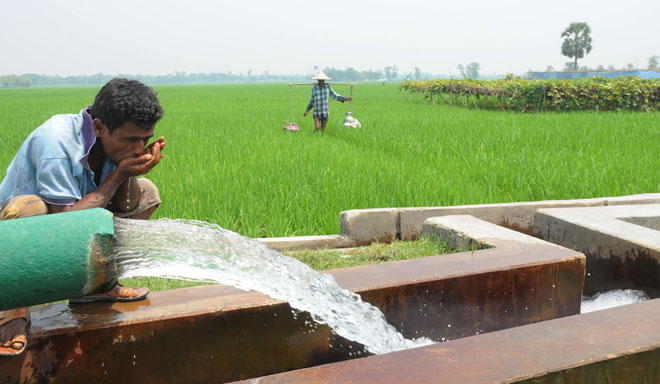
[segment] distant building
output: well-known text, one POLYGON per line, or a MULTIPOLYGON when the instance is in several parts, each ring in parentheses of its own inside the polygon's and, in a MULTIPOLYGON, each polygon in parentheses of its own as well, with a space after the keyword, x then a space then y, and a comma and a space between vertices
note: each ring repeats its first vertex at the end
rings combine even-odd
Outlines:
POLYGON ((597 76, 611 78, 617 78, 621 76, 627 77, 630 76, 637 76, 643 79, 653 79, 660 78, 660 70, 646 69, 648 70, 628 70, 606 71, 565 71, 543 72, 529 72, 531 79, 551 80, 549 79, 566 80, 588 77, 595 77, 597 76))

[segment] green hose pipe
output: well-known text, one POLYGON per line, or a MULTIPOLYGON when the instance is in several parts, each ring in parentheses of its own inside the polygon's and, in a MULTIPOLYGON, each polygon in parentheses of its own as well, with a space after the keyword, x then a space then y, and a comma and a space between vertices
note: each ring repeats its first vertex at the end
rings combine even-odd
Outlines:
POLYGON ((112 213, 100 208, 10 220, 0 221, 0 310, 8 309, 79 297, 100 290, 104 284, 117 278, 117 267, 111 252, 111 244, 114 228, 112 213))

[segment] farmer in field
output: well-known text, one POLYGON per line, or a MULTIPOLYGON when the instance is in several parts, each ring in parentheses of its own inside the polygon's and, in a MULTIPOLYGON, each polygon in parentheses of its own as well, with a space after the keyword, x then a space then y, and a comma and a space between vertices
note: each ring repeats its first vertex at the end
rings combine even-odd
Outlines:
POLYGON ((316 133, 320 128, 323 136, 329 116, 329 97, 342 102, 351 101, 353 97, 346 97, 336 94, 329 85, 324 84, 326 80, 331 80, 328 76, 321 71, 311 79, 319 81, 312 87, 310 100, 306 110, 303 115, 306 117, 310 109, 313 109, 313 114, 316 133))
MULTIPOLYGON (((164 115, 154 90, 137 81, 117 78, 110 81, 97 94, 93 105, 82 109, 79 114, 55 115, 29 135, 8 167, 6 175, 0 186, 0 220, 4 220, 101 207, 113 211, 115 216, 137 219, 148 219, 161 203, 158 190, 149 179, 135 177, 147 174, 164 157, 161 153, 165 146, 165 139, 161 137, 148 144, 154 133, 156 123, 164 115)), ((0 312, 0 355, 19 355, 25 348, 29 315, 27 307, 0 312)), ((69 300, 71 302, 114 301, 132 301, 144 299, 149 291, 145 288, 135 289, 122 286, 115 280, 106 282, 102 293, 69 300)))

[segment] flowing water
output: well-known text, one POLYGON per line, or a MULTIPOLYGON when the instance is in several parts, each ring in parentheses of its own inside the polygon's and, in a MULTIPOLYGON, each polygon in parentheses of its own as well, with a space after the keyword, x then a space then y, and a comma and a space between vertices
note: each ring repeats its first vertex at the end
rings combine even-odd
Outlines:
POLYGON ((587 313, 600 310, 634 303, 650 299, 648 295, 642 291, 629 289, 623 290, 618 289, 610 291, 598 293, 590 297, 587 296, 583 297, 581 308, 581 313, 587 313))
POLYGON ((387 323, 382 313, 375 307, 362 301, 358 295, 337 285, 332 276, 318 273, 299 261, 270 249, 257 240, 250 239, 210 223, 190 220, 132 220, 115 218, 115 253, 121 277, 152 276, 225 284, 246 290, 256 290, 276 299, 286 301, 294 308, 309 312, 315 321, 329 325, 336 333, 347 339, 361 343, 372 353, 386 353, 431 343, 429 339, 408 340, 387 323))

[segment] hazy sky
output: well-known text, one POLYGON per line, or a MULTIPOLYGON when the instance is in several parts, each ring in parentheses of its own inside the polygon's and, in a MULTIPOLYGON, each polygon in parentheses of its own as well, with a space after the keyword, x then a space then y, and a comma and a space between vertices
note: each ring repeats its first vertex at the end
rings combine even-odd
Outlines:
POLYGON ((204 72, 262 73, 267 70, 272 74, 310 74, 314 66, 344 68, 351 66, 359 70, 380 69, 388 65, 397 65, 400 73, 413 71, 415 65, 424 72, 458 75, 457 65, 475 61, 481 63, 481 73, 523 73, 530 69, 543 71, 549 64, 560 70, 569 59, 561 55, 561 33, 571 22, 584 21, 591 26, 594 49, 578 65, 624 67, 628 62, 646 68, 648 57, 660 54, 660 1, 560 0, 553 1, 481 0, 447 2, 443 1, 340 0, 323 2, 295 0, 261 1, 244 0, 224 1, 115 0, 111 1, 53 0, 5 0, 0 15, 0 75, 30 73, 69 75, 101 73, 110 74, 167 74, 175 71, 204 72))

